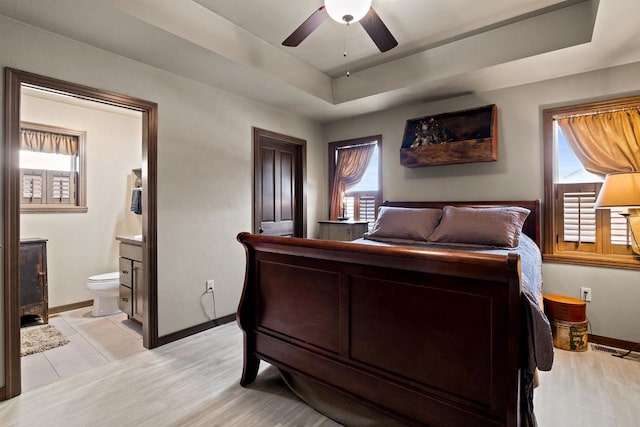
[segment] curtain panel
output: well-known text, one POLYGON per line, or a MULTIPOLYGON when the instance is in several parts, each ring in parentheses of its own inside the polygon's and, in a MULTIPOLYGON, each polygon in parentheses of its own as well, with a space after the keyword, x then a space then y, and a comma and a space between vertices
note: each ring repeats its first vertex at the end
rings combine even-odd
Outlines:
POLYGON ((640 109, 630 109, 604 113, 598 113, 562 118, 556 120, 569 145, 578 159, 589 172, 602 176, 613 172, 640 171, 640 109))
POLYGON ((376 144, 368 144, 353 147, 337 149, 337 158, 330 203, 330 219, 334 220, 341 216, 342 202, 342 195, 348 188, 357 184, 362 179, 372 157, 376 144))
POLYGON ((29 129, 21 129, 21 149, 36 152, 61 154, 75 156, 78 154, 78 136, 59 134, 29 129))

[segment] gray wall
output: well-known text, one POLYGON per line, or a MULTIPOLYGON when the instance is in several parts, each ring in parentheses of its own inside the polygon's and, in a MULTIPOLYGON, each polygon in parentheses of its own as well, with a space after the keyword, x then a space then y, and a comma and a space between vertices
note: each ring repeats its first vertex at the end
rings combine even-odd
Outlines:
MULTIPOLYGON (((474 94, 454 99, 389 110, 327 125, 324 130, 327 142, 378 134, 383 134, 383 194, 385 200, 497 200, 544 199, 542 124, 542 110, 554 106, 584 102, 591 100, 639 93, 640 63, 491 92, 474 94), (496 162, 467 164, 409 169, 399 164, 399 151, 406 119, 482 106, 495 103, 498 107, 499 133, 499 156, 496 162)), ((640 311, 637 304, 640 299, 640 271, 544 263, 544 292, 579 297, 579 288, 583 286, 592 288, 593 300, 588 306, 587 312, 594 334, 636 342, 640 341, 640 311)))
MULTIPOLYGON (((321 159, 327 156, 321 136, 321 127, 312 121, 142 64, 87 45, 0 17, 0 65, 125 94, 159 103, 158 156, 158 281, 159 335, 163 336, 207 321, 207 301, 201 299, 206 279, 216 279, 216 313, 218 317, 235 313, 244 280, 244 251, 234 238, 238 232, 252 230, 252 181, 253 173, 252 130, 254 126, 307 140, 307 184, 309 236, 315 235, 319 210, 317 194, 326 195, 326 173, 321 159)), ((0 387, 4 382, 4 343, 3 284, 0 284, 0 387)))

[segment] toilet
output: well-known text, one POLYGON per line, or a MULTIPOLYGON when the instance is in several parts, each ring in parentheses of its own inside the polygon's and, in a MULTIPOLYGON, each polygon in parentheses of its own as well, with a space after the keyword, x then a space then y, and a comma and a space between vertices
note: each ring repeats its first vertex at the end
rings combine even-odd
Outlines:
POLYGON ((118 306, 119 290, 119 271, 91 276, 88 279, 86 287, 93 296, 93 305, 91 314, 95 317, 110 315, 121 311, 118 306))

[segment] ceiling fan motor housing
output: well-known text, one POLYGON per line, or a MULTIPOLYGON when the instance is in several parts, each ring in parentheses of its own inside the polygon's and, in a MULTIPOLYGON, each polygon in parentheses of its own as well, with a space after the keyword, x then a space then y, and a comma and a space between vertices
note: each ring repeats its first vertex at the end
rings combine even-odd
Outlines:
POLYGON ((325 0, 325 4, 326 10, 330 17, 337 22, 345 24, 353 23, 357 22, 365 16, 371 7, 371 0, 325 0))
POLYGON ((396 47, 398 43, 377 13, 371 6, 371 0, 325 0, 325 5, 319 8, 308 18, 288 37, 281 43, 285 46, 297 46, 330 16, 334 21, 344 24, 348 24, 359 22, 382 53, 396 47))

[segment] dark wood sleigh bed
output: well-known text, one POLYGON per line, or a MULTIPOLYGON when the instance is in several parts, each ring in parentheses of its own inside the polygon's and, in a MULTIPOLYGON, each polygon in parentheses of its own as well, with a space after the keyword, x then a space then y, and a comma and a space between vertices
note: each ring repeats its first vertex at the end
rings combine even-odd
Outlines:
MULTIPOLYGON (((411 425, 456 426, 520 426, 520 370, 523 348, 520 258, 518 254, 497 255, 451 250, 423 250, 406 247, 372 246, 320 240, 263 236, 240 233, 237 238, 245 248, 247 256, 246 280, 237 315, 238 322, 244 333, 244 362, 241 384, 246 385, 255 380, 261 358, 283 370, 301 375, 411 425)), ((416 207, 471 206, 520 206, 531 210, 522 230, 540 246, 540 201, 507 201, 503 202, 387 202, 388 206, 416 207)))

